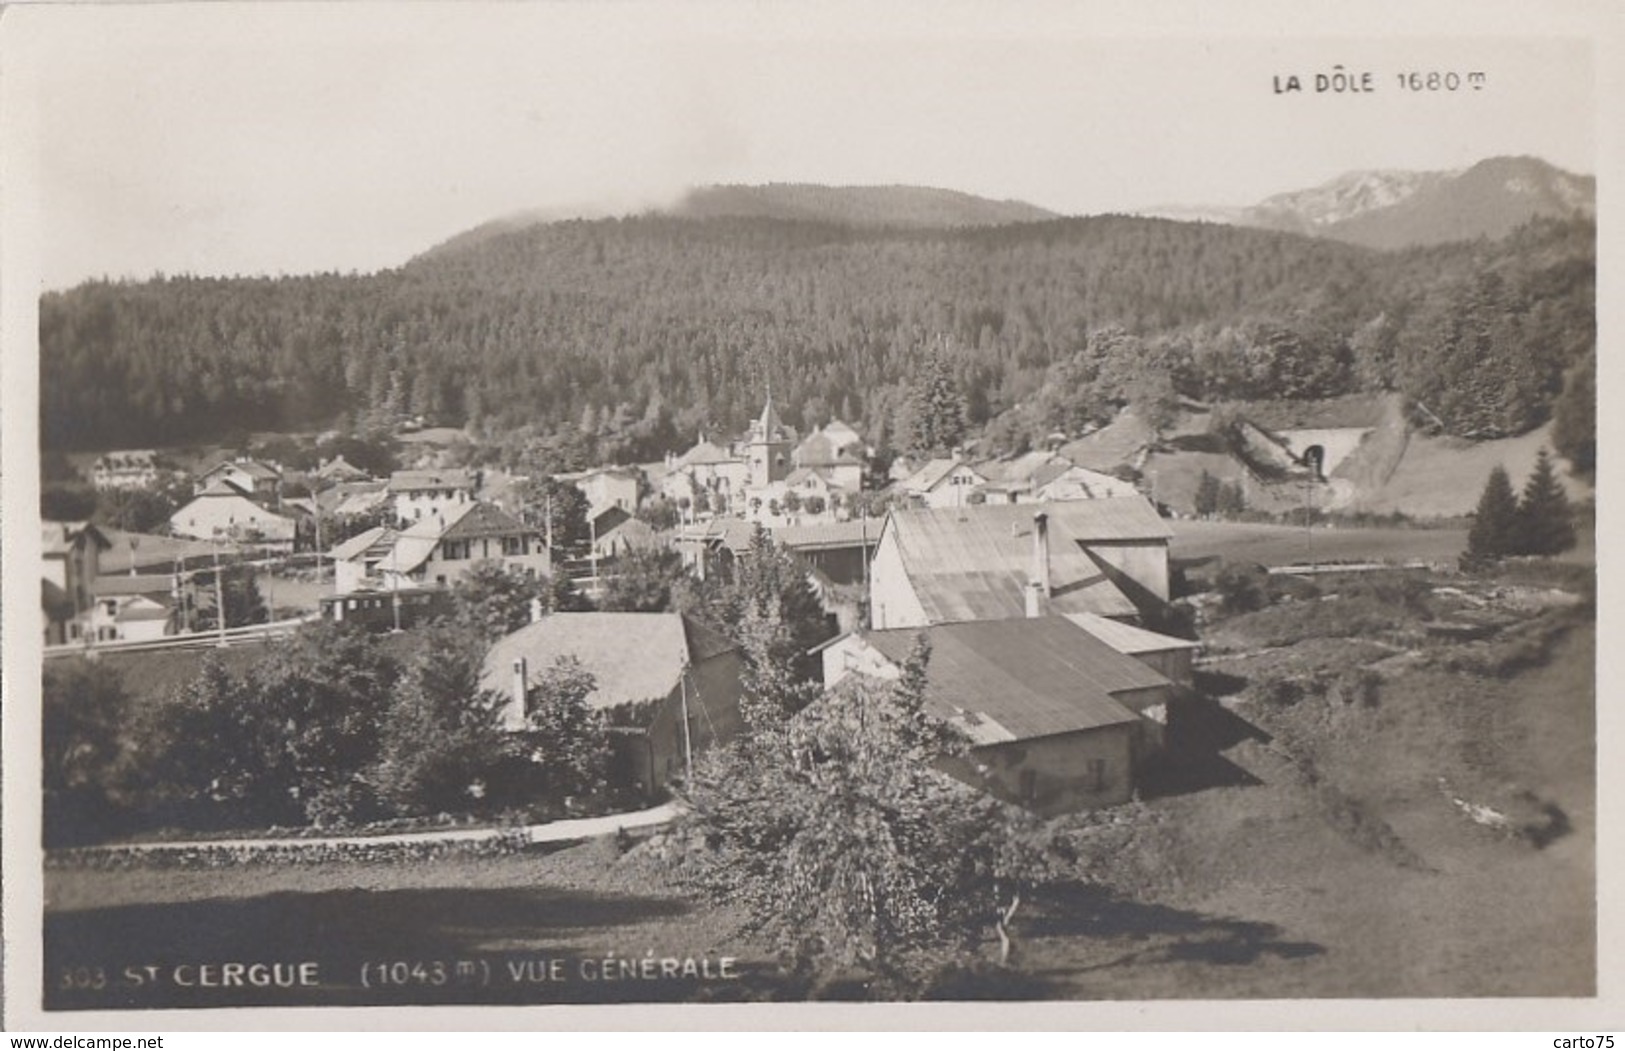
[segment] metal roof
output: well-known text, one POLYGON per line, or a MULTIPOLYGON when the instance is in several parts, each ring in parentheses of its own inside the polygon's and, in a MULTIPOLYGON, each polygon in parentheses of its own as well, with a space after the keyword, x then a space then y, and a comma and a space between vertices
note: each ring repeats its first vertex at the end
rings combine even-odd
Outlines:
POLYGON ((528 685, 536 685, 560 657, 574 656, 597 682, 587 702, 596 709, 660 699, 669 695, 690 663, 735 647, 697 624, 686 624, 684 616, 666 613, 585 612, 551 614, 499 640, 490 650, 483 665, 481 688, 511 694, 514 660, 526 659, 528 685))
POLYGON ((1191 640, 1165 635, 1090 613, 1070 613, 1063 615, 1068 619, 1120 653, 1132 655, 1183 649, 1195 650, 1200 649, 1200 644, 1191 640))
POLYGON ((893 511, 885 527, 894 530, 904 567, 928 619, 934 623, 1023 617, 1032 562, 1034 515, 1042 511, 1048 515, 1050 582, 1049 610, 1056 613, 1096 613, 1108 616, 1128 616, 1137 612, 1135 605, 1106 575, 1084 549, 1088 544, 1132 540, 1163 542, 1172 534, 1145 499, 1135 497, 1038 504, 989 504, 955 508, 893 511))
POLYGON ((1169 686, 1169 681, 1139 661, 1119 653, 1064 617, 944 624, 922 629, 896 629, 866 633, 862 638, 897 666, 907 660, 917 636, 923 633, 931 644, 926 693, 927 703, 940 715, 971 734, 974 741, 984 744, 1069 733, 1137 721, 1140 717, 1115 699, 1113 694, 1169 686))
POLYGON ((397 492, 466 490, 472 493, 476 487, 472 472, 460 469, 443 470, 406 470, 394 472, 389 480, 388 491, 397 492))
POLYGON ((170 593, 173 589, 176 582, 171 574, 146 574, 140 575, 118 574, 99 575, 92 583, 91 590, 94 595, 106 597, 163 593, 170 593))

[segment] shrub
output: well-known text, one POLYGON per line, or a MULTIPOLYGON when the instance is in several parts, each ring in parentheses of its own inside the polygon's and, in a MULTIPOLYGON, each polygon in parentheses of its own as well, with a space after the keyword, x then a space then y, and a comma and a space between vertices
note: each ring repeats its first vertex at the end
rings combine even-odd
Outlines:
POLYGON ((1381 677, 1368 668, 1351 668, 1340 672, 1328 685, 1328 697, 1336 703, 1371 708, 1378 706, 1380 697, 1381 677))
POLYGON ((1251 691, 1253 698, 1262 704, 1272 707, 1282 708, 1294 706, 1303 700, 1307 693, 1303 683, 1291 678, 1264 678, 1254 684, 1251 691))
POLYGON ((1228 613, 1238 613, 1256 611, 1270 604, 1267 587, 1268 574, 1261 566, 1226 563, 1215 576, 1215 589, 1221 597, 1221 608, 1228 613))

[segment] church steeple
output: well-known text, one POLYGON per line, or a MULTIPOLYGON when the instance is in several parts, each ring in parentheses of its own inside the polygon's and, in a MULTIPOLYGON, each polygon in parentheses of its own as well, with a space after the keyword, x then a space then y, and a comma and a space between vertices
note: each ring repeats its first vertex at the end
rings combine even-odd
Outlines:
POLYGON ((790 443, 789 435, 775 409, 769 383, 764 407, 749 436, 748 453, 752 487, 760 487, 783 479, 789 472, 788 454, 790 443))

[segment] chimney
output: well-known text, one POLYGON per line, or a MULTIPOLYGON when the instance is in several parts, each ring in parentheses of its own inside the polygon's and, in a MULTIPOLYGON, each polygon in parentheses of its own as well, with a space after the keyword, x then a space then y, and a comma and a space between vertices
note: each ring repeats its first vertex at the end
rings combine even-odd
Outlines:
POLYGON ((527 660, 521 656, 513 661, 513 670, 512 687, 513 701, 517 708, 520 720, 524 720, 528 714, 527 707, 527 681, 528 677, 527 660))
POLYGON ((1031 574, 1031 582, 1045 599, 1051 595, 1050 569, 1050 554, 1046 512, 1038 511, 1033 516, 1034 532, 1033 560, 1031 574))

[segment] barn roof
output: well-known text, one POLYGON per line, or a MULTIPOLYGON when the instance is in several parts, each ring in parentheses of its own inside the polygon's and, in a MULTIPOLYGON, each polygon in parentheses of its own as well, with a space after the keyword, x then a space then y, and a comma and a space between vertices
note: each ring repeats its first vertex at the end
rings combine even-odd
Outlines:
POLYGON ((1131 655, 1183 649, 1195 650, 1200 648, 1200 644, 1194 641, 1165 635, 1090 613, 1065 614, 1066 618, 1118 652, 1131 655))
POLYGON ((885 527, 894 531, 905 570, 928 619, 934 623, 1023 617, 1032 563, 1034 515, 1042 510, 1048 514, 1050 553, 1049 609, 1057 613, 1090 612, 1110 616, 1130 616, 1138 610, 1084 549, 1087 544, 1123 541, 1166 541, 1172 533, 1146 501, 1139 497, 1070 501, 1046 504, 982 505, 960 508, 893 511, 885 527))
POLYGON ((1035 738, 1135 722, 1139 717, 1114 698, 1114 694, 1168 686, 1169 681, 1139 661, 1117 652, 1062 616, 948 624, 920 629, 896 629, 866 633, 864 640, 897 666, 906 661, 918 636, 923 634, 932 646, 927 671, 926 701, 936 713, 966 731, 980 744, 1035 738))
POLYGON ((511 688, 514 660, 525 659, 529 686, 538 683, 559 658, 573 655, 596 680, 596 688, 587 700, 592 707, 602 709, 665 698, 675 688, 687 665, 735 648, 732 643, 678 613, 583 612, 551 614, 499 640, 490 650, 483 665, 481 688, 508 693, 511 688))

